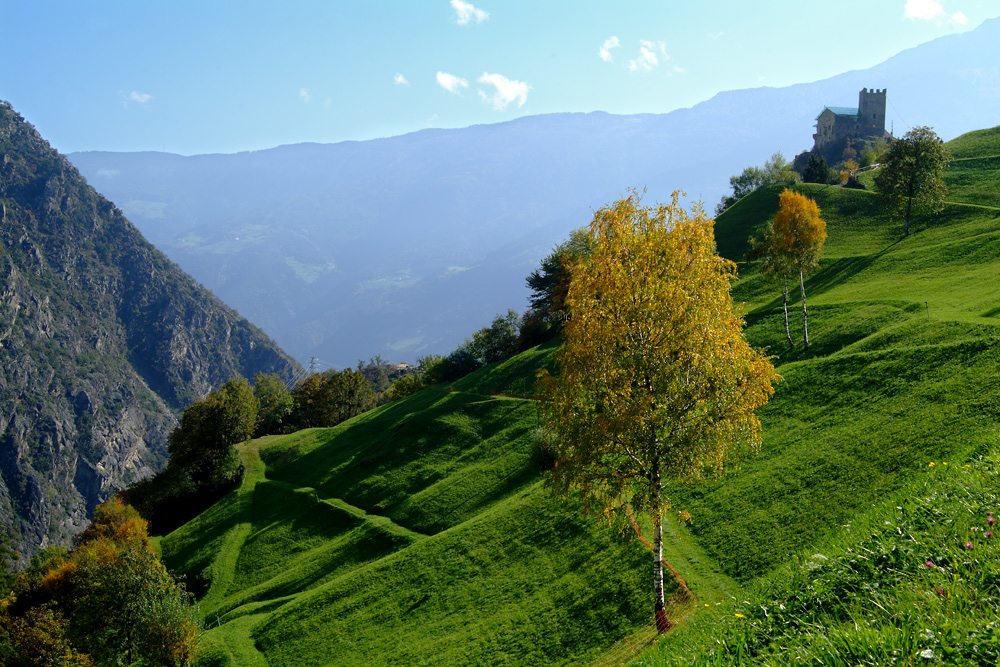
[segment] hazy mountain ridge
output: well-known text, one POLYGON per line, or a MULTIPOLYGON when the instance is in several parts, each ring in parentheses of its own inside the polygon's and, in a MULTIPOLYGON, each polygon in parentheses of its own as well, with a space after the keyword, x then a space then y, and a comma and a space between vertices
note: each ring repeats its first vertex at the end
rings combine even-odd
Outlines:
POLYGON ((51 543, 63 543, 85 526, 94 504, 160 466, 165 458, 167 439, 181 407, 238 373, 277 372, 289 378, 296 366, 269 338, 201 287, 144 239, 113 205, 88 186, 74 167, 47 144, 8 104, 0 105, 0 381, 0 530, 12 533, 23 556, 51 543))
POLYGON ((152 241, 185 269, 267 331, 301 361, 311 356, 343 366, 376 353, 411 362, 418 354, 449 351, 468 333, 487 323, 494 313, 525 305, 524 277, 570 229, 586 224, 594 210, 631 187, 648 187, 647 200, 664 200, 677 188, 712 208, 725 191, 729 176, 749 164, 760 164, 778 148, 788 157, 811 146, 814 119, 825 104, 855 105, 861 87, 888 88, 889 114, 899 135, 902 122, 933 125, 944 138, 1000 122, 1000 72, 996 64, 1000 41, 1000 20, 994 19, 967 33, 947 36, 904 52, 874 67, 807 84, 726 92, 696 106, 667 113, 619 116, 598 112, 542 115, 455 130, 430 129, 388 139, 330 144, 302 144, 246 153, 184 157, 159 153, 81 153, 70 156, 93 185, 116 200, 152 241))

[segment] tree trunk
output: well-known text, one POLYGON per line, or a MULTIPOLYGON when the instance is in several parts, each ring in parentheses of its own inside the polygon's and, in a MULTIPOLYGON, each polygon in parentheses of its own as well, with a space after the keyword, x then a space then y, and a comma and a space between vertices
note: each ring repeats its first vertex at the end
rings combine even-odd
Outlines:
POLYGON ((800 267, 799 274, 803 315, 804 348, 808 348, 809 342, 808 331, 806 300, 806 292, 804 286, 804 278, 802 269, 800 267))
POLYGON ((905 211, 904 234, 904 238, 908 236, 909 232, 909 228, 911 212, 912 202, 912 195, 907 200, 906 213, 905 211))
POLYGON ((654 609, 657 631, 661 634, 670 627, 670 623, 666 616, 665 607, 662 543, 663 545, 662 504, 662 483, 660 477, 658 462, 654 462, 652 483, 654 498, 653 527, 653 559, 654 609))
POLYGON ((654 596, 655 620, 658 633, 663 633, 670 627, 670 623, 666 616, 665 607, 662 544, 663 539, 662 516, 661 511, 656 511, 653 518, 654 524, 653 558, 654 562, 654 596))
POLYGON ((787 339, 790 349, 794 349, 794 344, 790 332, 788 310, 787 306, 788 298, 787 275, 783 276, 783 302, 784 324, 787 339))

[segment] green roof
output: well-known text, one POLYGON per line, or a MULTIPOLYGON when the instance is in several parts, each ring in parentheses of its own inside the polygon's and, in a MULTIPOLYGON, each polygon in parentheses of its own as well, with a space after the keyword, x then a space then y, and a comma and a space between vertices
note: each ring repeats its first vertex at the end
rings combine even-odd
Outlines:
MULTIPOLYGON (((825 106, 824 111, 828 109, 836 115, 849 116, 857 117, 859 112, 858 108, 843 107, 829 106, 825 106)), ((819 116, 817 116, 818 121, 819 116)))

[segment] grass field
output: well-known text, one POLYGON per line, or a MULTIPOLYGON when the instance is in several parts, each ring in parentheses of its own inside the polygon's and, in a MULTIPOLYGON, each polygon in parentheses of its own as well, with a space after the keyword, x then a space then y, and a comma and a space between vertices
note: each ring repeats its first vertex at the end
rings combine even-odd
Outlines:
MULTIPOLYGON (((741 263, 733 297, 744 306, 749 339, 772 353, 783 379, 761 417, 765 428, 762 451, 716 481, 670 487, 674 508, 692 513, 691 525, 669 524, 668 558, 688 580, 699 600, 673 609, 679 627, 634 663, 646 665, 831 664, 915 664, 914 660, 978 659, 971 646, 1000 641, 985 619, 996 618, 1000 587, 994 544, 980 531, 996 498, 1000 359, 1000 131, 994 129, 958 138, 950 144, 956 160, 946 173, 952 192, 942 215, 917 217, 904 240, 901 222, 886 217, 872 192, 814 185, 798 186, 822 207, 829 236, 820 266, 806 281, 811 346, 803 350, 799 300, 789 302, 795 349, 784 342, 780 290, 742 263, 748 236, 776 210, 779 187, 763 189, 737 203, 716 222, 719 252, 741 263)), ((534 450, 533 378, 538 367, 552 369, 552 343, 447 385, 428 389, 338 426, 255 441, 242 449, 248 472, 241 488, 159 543, 169 567, 188 576, 209 625, 201 665, 477 665, 620 664, 622 641, 649 621, 649 555, 627 535, 617 535, 546 491, 534 450)))

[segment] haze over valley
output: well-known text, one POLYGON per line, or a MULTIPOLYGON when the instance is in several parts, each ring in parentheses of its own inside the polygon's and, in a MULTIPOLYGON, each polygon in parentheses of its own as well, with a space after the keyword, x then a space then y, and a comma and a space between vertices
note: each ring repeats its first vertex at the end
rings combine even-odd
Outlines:
POLYGON ((811 147, 815 118, 825 105, 856 105, 860 88, 888 89, 887 125, 897 129, 929 123, 944 139, 1000 122, 1000 20, 993 19, 966 33, 945 36, 901 53, 876 66, 812 83, 725 92, 693 107, 664 114, 550 114, 461 129, 424 130, 392 138, 331 144, 299 144, 245 153, 182 156, 160 153, 73 153, 69 157, 93 186, 116 203, 147 237, 185 270, 269 334, 303 365, 313 356, 328 366, 346 367, 375 355, 412 363, 427 353, 445 354, 499 312, 526 307, 525 277, 570 230, 586 224, 593 211, 632 187, 647 188, 648 201, 665 201, 678 188, 711 210, 727 190, 728 177, 780 150, 788 159, 811 147))

